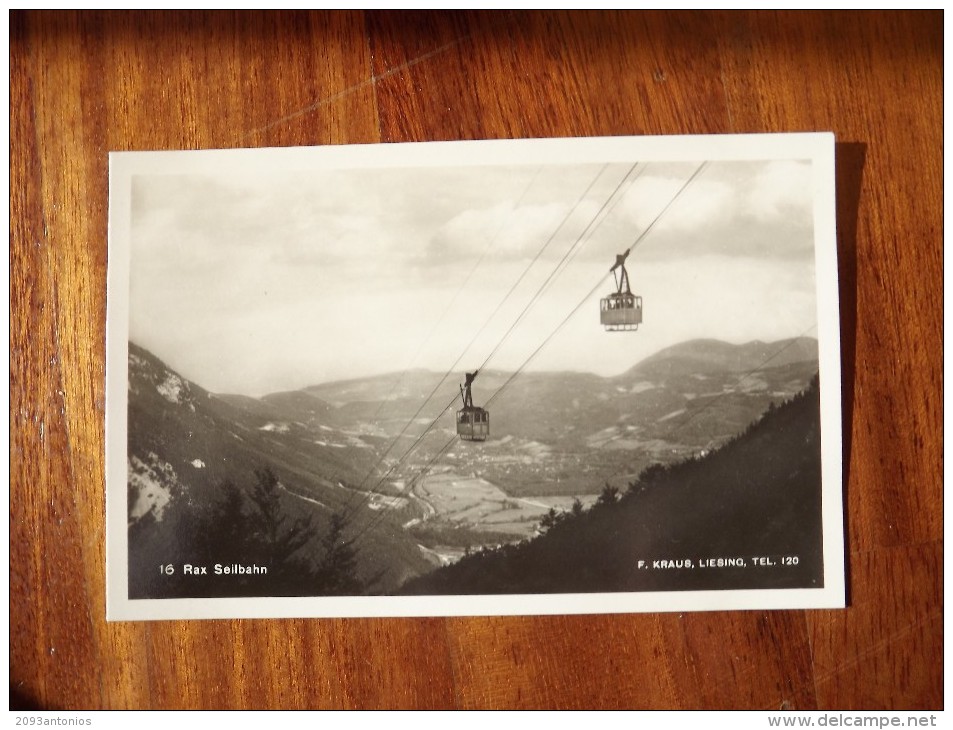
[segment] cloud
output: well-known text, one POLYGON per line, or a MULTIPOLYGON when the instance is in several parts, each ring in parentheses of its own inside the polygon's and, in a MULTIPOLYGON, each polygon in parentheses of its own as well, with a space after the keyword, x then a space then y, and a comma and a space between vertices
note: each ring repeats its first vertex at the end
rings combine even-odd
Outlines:
POLYGON ((810 165, 796 162, 714 163, 679 194, 691 171, 679 176, 643 175, 628 191, 616 218, 607 222, 605 236, 621 239, 625 246, 637 243, 638 257, 652 260, 685 259, 711 254, 766 259, 809 259, 813 257, 813 228, 811 176, 810 165), (661 213, 659 220, 646 236, 646 231, 661 213))
POLYGON ((748 213, 760 221, 775 221, 810 216, 813 202, 813 190, 812 169, 809 163, 794 161, 774 161, 766 164, 763 169, 756 177, 752 186, 743 193, 745 206, 748 213))
MULTIPOLYGON (((328 170, 259 176, 254 169, 231 176, 151 176, 136 179, 133 186, 131 287, 132 335, 186 366, 186 374, 215 389, 239 389, 243 382, 258 392, 326 378, 393 369, 440 324, 416 365, 442 368, 461 338, 466 343, 517 281, 521 282, 473 351, 488 352, 591 222, 595 221, 570 262, 511 340, 531 345, 608 271, 617 254, 634 244, 684 185, 696 164, 649 163, 615 203, 611 196, 632 163, 582 166, 328 170), (534 267, 521 279, 528 264, 565 219, 566 223, 534 267)), ((813 239, 811 167, 799 162, 712 163, 679 197, 628 259, 634 287, 660 316, 639 340, 661 345, 649 332, 675 337, 772 334, 772 326, 759 324, 757 302, 776 292, 782 318, 795 302, 800 323, 812 305, 813 239)), ((588 308, 579 336, 540 360, 552 367, 623 368, 622 359, 600 361, 596 309, 588 308)))
POLYGON ((687 178, 644 176, 637 180, 627 192, 620 206, 622 216, 640 230, 644 230, 660 216, 658 224, 659 229, 683 232, 730 222, 733 216, 735 205, 734 201, 735 193, 732 187, 723 182, 714 180, 697 179, 685 188, 687 178))
POLYGON ((513 202, 505 201, 488 208, 464 210, 439 227, 430 238, 426 250, 428 259, 435 264, 479 257, 491 249, 495 259, 532 259, 556 229, 568 210, 568 205, 557 203, 527 205, 516 208, 513 202))

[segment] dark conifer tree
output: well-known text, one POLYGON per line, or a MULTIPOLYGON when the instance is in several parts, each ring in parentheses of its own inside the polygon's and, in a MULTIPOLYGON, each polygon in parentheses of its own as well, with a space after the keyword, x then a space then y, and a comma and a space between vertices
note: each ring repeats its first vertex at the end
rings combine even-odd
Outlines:
POLYGON ((619 501, 620 491, 618 488, 611 485, 607 482, 604 487, 602 492, 597 500, 597 504, 601 506, 610 506, 615 504, 619 501))
POLYGON ((353 545, 353 539, 344 538, 346 522, 342 514, 334 513, 327 531, 321 540, 323 554, 315 574, 315 582, 321 595, 351 595, 360 594, 363 590, 363 585, 357 577, 357 555, 353 545))
POLYGON ((252 508, 247 522, 251 538, 255 543, 255 549, 268 567, 269 585, 274 595, 306 595, 313 578, 313 565, 304 555, 304 549, 315 535, 311 514, 303 514, 290 523, 283 501, 280 481, 269 467, 255 471, 257 481, 249 496, 252 508))

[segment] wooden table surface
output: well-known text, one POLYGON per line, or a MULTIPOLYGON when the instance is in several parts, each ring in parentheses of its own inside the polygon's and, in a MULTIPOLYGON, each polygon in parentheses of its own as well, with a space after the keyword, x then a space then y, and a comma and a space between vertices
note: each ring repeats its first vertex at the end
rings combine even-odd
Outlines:
POLYGON ((590 708, 932 709, 942 707, 942 12, 845 13, 442 13, 230 14, 13 12, 11 16, 11 513, 10 686, 12 707, 59 709, 134 708, 590 708), (829 131, 837 135, 849 608, 836 610, 546 617, 106 623, 104 560, 104 347, 107 252, 107 152, 112 151, 567 136, 829 131))

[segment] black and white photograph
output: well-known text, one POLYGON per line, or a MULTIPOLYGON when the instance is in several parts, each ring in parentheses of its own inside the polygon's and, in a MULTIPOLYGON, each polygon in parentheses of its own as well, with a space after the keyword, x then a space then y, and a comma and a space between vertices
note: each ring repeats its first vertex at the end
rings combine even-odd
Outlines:
POLYGON ((834 138, 827 134, 702 137, 561 139, 178 152, 120 152, 111 154, 107 372, 107 606, 110 620, 223 617, 481 615, 831 607, 844 605, 839 343, 834 210, 834 138))

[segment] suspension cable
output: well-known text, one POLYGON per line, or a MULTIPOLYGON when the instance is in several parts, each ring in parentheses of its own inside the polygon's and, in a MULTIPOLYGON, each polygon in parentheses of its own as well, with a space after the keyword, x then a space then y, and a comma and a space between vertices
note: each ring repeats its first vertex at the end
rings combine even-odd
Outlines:
MULTIPOLYGON (((486 402, 487 406, 496 399, 589 299, 594 294, 600 289, 611 272, 610 268, 597 283, 563 319, 495 393, 486 402)), ((645 239, 658 222, 709 163, 705 160, 692 174, 646 228, 633 242, 626 251, 626 256, 645 239)), ((586 228, 543 284, 530 302, 504 336, 503 341, 537 299, 540 293, 553 279, 560 266, 584 238, 592 223, 586 228)), ((403 462, 456 400, 456 396, 434 420, 401 458, 378 483, 376 488, 382 484, 387 475, 403 462)), ((458 436, 454 435, 451 439, 425 466, 410 483, 415 483, 450 446, 458 436)), ((597 213, 592 221, 596 220, 635 168, 637 163, 631 168, 597 213)), ((362 536, 374 524, 382 522, 385 510, 381 511, 361 532, 362 536)), ((481 366, 481 370, 502 344, 502 339, 481 366)))
MULTIPOLYGON (((361 489, 370 477, 414 422, 436 393, 443 385, 465 355, 502 307, 509 299, 534 265, 570 219, 609 166, 606 162, 573 205, 553 232, 538 250, 534 257, 477 332, 418 408, 380 457, 376 461, 361 483, 361 489)), ((440 413, 395 465, 391 467, 377 483, 374 488, 365 494, 354 510, 358 509, 369 500, 371 496, 393 470, 400 465, 439 419, 452 405, 456 399, 455 395, 453 400, 440 413)), ((353 500, 353 494, 345 506, 346 511, 353 500)), ((574 246, 578 243, 578 238, 574 246)))
MULTIPOLYGON (((588 239, 587 234, 594 230, 593 225, 607 208, 610 202, 618 193, 627 179, 637 167, 638 163, 634 163, 580 235, 559 261, 552 271, 497 344, 478 368, 482 371, 522 320, 539 299, 557 275, 565 269, 564 262, 568 267, 568 262, 579 248, 581 243, 588 239)), ((621 195, 616 201, 621 200, 621 195)))
MULTIPOLYGON (((521 365, 487 401, 487 405, 499 396, 502 392, 522 371, 536 356, 542 349, 562 328, 571 318, 603 284, 613 270, 609 269, 599 281, 567 315, 550 335, 546 337, 521 365)), ((667 204, 663 208, 644 231, 636 238, 626 251, 626 256, 643 241, 662 217, 709 163, 703 162, 680 188, 667 204)))
MULTIPOLYGON (((602 222, 605 218, 601 218, 603 212, 614 207, 622 197, 616 197, 628 178, 636 168, 639 163, 634 163, 617 185, 587 225, 560 260, 555 267, 516 319, 477 370, 482 370, 537 301, 554 279, 564 268, 564 263, 579 249, 580 243, 588 239, 587 234, 590 234, 596 221, 602 222), (609 202, 613 200, 611 208, 609 202)), ((455 395, 452 401, 440 412, 394 465, 393 464, 378 481, 374 488, 368 494, 375 493, 391 473, 402 464, 422 441, 443 415, 448 411, 456 399, 455 395)), ((442 385, 468 349, 469 345, 447 372, 428 397, 398 436, 399 439, 417 416, 436 391, 442 385)), ((606 166, 604 166, 586 192, 592 187, 606 166)), ((585 196, 585 192, 576 204, 575 208, 585 196)), ((548 240, 539 253, 549 244, 548 240)), ((551 242, 555 234, 549 238, 551 242)), ((515 285, 511 288, 511 292, 515 289, 515 285)), ((568 220, 568 216, 564 220, 568 220)))
MULTIPOLYGON (((440 326, 470 280, 487 256, 496 246, 502 233, 506 226, 505 218, 492 237, 490 242, 474 265, 461 285, 456 291, 449 304, 442 309, 441 315, 428 334, 418 347, 411 361, 410 366, 403 371, 392 387, 387 397, 380 402, 371 420, 375 421, 386 403, 401 383, 423 349, 440 326)), ((358 488, 358 492, 363 488, 373 473, 390 452, 436 391, 436 387, 403 429, 391 442, 386 450, 376 461, 365 475, 358 488)), ((508 217, 512 217, 520 207, 542 171, 541 165, 529 181, 508 217)), ((354 492, 344 506, 345 513, 349 510, 355 496, 354 492)))

